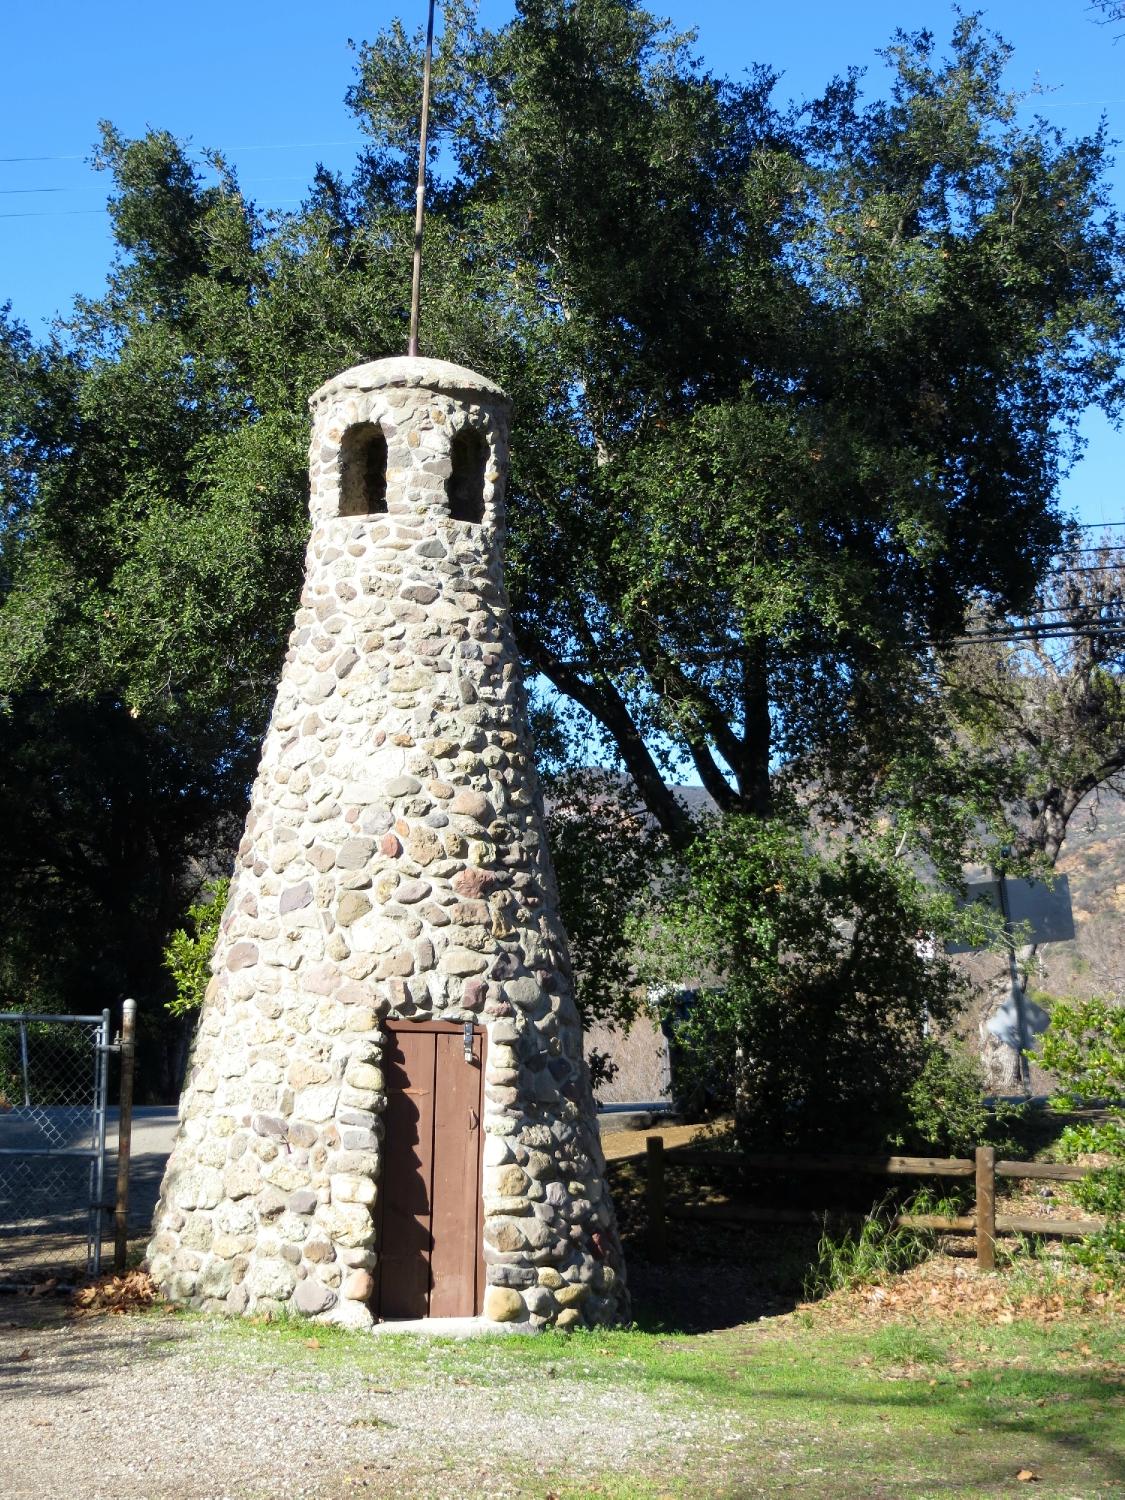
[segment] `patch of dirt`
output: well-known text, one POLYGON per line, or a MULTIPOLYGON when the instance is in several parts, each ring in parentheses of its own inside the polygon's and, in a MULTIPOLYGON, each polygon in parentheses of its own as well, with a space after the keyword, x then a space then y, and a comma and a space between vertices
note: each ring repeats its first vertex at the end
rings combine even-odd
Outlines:
POLYGON ((654 1125, 648 1129, 637 1131, 613 1131, 602 1137, 603 1152, 607 1161, 615 1161, 634 1156, 644 1156, 647 1149, 646 1140, 650 1135, 658 1135, 664 1140, 665 1149, 692 1144, 698 1145, 702 1149, 713 1145, 707 1127, 699 1124, 682 1125, 654 1125))

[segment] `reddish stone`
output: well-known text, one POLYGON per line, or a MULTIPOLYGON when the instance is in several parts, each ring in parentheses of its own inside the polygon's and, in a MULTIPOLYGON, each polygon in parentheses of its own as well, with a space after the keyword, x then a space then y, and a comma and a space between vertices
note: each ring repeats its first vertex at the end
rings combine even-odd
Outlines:
POLYGON ((451 885, 458 894, 469 899, 479 899, 493 888, 500 878, 497 873, 474 866, 468 866, 452 878, 451 885))
POLYGON ((423 900, 429 893, 431 888, 428 882, 416 879, 408 879, 400 882, 394 892, 394 899, 403 904, 411 904, 423 900))
POLYGON ((396 857, 402 852, 402 846, 400 840, 392 833, 387 833, 382 839, 379 846, 382 854, 389 857, 396 857))
POLYGON ((348 979, 341 982, 335 993, 335 998, 343 1004, 373 1005, 375 997, 373 991, 370 986, 358 981, 348 979))
POLYGON ((327 963, 322 963, 309 966, 302 971, 301 985, 304 990, 316 994, 327 995, 332 993, 338 981, 338 975, 335 966, 327 963))
POLYGON ((466 901, 455 904, 448 909, 449 917, 453 924, 462 926, 486 925, 489 919, 489 907, 482 901, 466 901))
POLYGON ((413 1006, 413 998, 410 988, 401 977, 393 977, 387 980, 387 991, 393 1007, 399 1009, 408 1005, 413 1006))
POLYGON ((487 997, 487 984, 478 978, 474 978, 467 981, 463 989, 461 1004, 463 1009, 475 1011, 482 1008, 487 997))

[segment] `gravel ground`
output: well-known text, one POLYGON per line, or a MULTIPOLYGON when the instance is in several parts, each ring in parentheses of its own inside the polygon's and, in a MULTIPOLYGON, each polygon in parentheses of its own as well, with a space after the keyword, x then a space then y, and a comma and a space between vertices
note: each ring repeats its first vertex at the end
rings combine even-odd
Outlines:
POLYGON ((361 1372, 328 1350, 299 1357, 264 1339, 236 1338, 219 1324, 134 1316, 54 1321, 33 1327, 0 1304, 0 1493, 8 1500, 331 1500, 363 1493, 416 1498, 547 1496, 552 1473, 576 1484, 632 1473, 681 1473, 739 1447, 745 1437, 727 1411, 689 1410, 674 1388, 629 1387, 627 1372, 611 1384, 542 1378, 526 1389, 468 1383, 440 1369, 441 1352, 435 1348, 431 1369, 392 1354, 383 1373, 361 1372))

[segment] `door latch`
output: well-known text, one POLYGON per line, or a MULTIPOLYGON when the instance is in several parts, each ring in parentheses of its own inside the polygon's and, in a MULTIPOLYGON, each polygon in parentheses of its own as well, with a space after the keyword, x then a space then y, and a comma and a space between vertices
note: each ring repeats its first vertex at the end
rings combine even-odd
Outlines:
POLYGON ((474 1057, 473 1044, 474 1040, 473 1033, 473 1024, 470 1020, 463 1023, 463 1041, 465 1062, 471 1065, 474 1061, 474 1057))

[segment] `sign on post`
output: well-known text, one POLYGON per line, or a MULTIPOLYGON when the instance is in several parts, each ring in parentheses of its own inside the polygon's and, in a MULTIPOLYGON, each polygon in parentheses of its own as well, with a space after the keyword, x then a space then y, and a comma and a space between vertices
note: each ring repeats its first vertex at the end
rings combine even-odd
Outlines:
MULTIPOLYGON (((1008 910, 1005 914, 999 878, 968 884, 963 905, 983 905, 1006 917, 1018 940, 1035 945, 1074 940, 1075 932, 1068 877, 1060 874, 1049 886, 1045 882, 1008 878, 1003 881, 1008 910)), ((953 954, 977 951, 987 945, 962 942, 946 942, 946 953, 953 954)))

